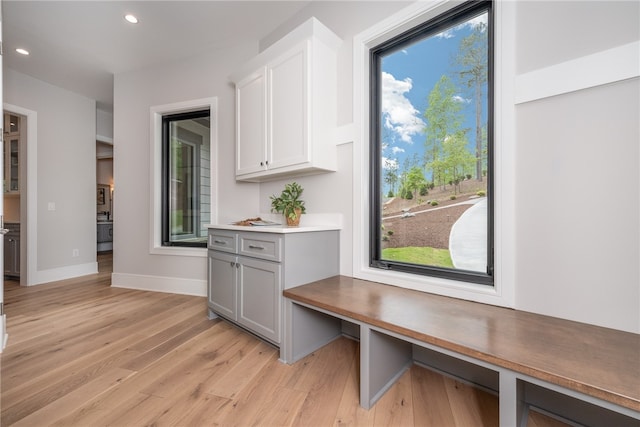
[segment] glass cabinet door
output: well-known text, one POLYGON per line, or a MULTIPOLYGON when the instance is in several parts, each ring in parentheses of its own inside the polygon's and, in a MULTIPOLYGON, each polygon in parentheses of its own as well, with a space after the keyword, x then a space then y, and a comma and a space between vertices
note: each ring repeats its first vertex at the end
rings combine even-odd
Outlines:
POLYGON ((19 186, 19 138, 15 137, 12 137, 5 140, 4 147, 5 174, 4 179, 4 193, 18 193, 20 189, 19 186))
POLYGON ((8 175, 10 184, 9 185, 9 192, 19 192, 19 138, 12 138, 10 141, 10 156, 9 175, 8 175))
POLYGON ((4 155, 4 193, 13 194, 19 194, 20 189, 19 180, 20 173, 19 169, 20 161, 20 116, 8 113, 4 113, 4 145, 3 149, 4 155))

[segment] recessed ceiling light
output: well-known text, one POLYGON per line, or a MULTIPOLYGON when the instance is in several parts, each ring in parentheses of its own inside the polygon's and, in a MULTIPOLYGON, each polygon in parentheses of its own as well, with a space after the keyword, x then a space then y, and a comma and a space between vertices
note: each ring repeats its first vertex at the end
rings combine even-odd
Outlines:
POLYGON ((29 51, 28 51, 25 49, 21 48, 17 48, 16 51, 16 52, 21 54, 24 55, 29 55, 29 51))
POLYGON ((131 14, 128 14, 124 16, 125 20, 129 22, 129 23, 136 24, 138 23, 138 21, 137 17, 131 14))

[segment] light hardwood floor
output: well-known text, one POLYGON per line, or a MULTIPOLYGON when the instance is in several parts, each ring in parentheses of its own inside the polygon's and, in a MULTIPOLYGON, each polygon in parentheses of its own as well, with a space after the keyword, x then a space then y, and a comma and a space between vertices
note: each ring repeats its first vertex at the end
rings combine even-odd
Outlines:
MULTIPOLYGON (((5 283, 5 309, 8 320, 9 343, 1 357, 1 426, 32 426, 162 426, 249 425, 272 426, 290 425, 309 426, 351 425, 356 426, 494 426, 498 424, 498 402, 496 396, 417 366, 412 367, 388 393, 368 412, 358 406, 358 344, 343 337, 290 367, 277 361, 278 350, 223 321, 206 319, 206 298, 110 288, 111 260, 109 254, 99 257, 100 274, 27 288, 10 281, 5 283)), ((530 413, 529 427, 564 425, 541 414, 530 413)))

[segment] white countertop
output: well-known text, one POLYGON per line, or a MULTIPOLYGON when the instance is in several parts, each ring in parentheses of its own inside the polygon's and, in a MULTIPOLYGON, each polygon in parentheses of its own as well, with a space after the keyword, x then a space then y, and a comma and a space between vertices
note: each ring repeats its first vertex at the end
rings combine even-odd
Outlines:
POLYGON ((206 227, 224 230, 237 231, 259 232, 268 233, 293 233, 314 232, 321 231, 340 230, 341 227, 334 225, 317 225, 309 226, 289 227, 285 225, 261 226, 241 226, 229 224, 210 224, 206 227))
POLYGON ((267 213, 261 213, 256 215, 248 215, 243 218, 251 218, 260 217, 262 220, 280 223, 280 225, 256 226, 243 226, 233 225, 231 220, 227 223, 209 224, 206 228, 213 228, 225 230, 271 233, 299 233, 338 230, 342 230, 342 214, 306 214, 302 216, 300 227, 288 227, 284 218, 282 215, 267 213))

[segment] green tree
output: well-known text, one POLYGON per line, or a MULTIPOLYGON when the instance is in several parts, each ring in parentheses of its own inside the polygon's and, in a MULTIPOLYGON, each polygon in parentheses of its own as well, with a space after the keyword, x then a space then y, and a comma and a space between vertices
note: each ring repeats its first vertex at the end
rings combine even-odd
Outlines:
POLYGON ((406 182, 406 188, 413 193, 413 198, 417 198, 417 194, 419 190, 422 186, 426 185, 426 181, 423 170, 418 166, 413 166, 409 171, 406 182))
POLYGON ((384 173, 384 181, 390 188, 389 192, 395 194, 396 186, 399 180, 398 175, 398 164, 396 160, 385 159, 383 167, 384 173))
POLYGON ((399 186, 398 193, 401 197, 406 199, 411 197, 406 197, 408 194, 412 196, 411 191, 413 190, 408 187, 408 179, 410 171, 415 167, 420 165, 419 158, 416 154, 410 158, 405 158, 403 162, 402 167, 398 176, 399 182, 399 186))
POLYGON ((471 34, 461 40, 459 49, 454 61, 459 68, 457 72, 459 78, 462 84, 471 92, 474 99, 475 113, 475 147, 476 169, 476 179, 482 182, 483 156, 483 124, 482 120, 483 98, 483 92, 486 90, 488 78, 488 33, 486 24, 482 23, 475 26, 471 34))
POLYGON ((450 180, 454 186, 454 193, 456 194, 461 191, 461 184, 465 177, 467 171, 472 168, 476 160, 474 156, 468 151, 467 146, 468 142, 464 132, 458 132, 445 140, 443 147, 443 156, 448 180, 450 180))
POLYGON ((445 183, 441 161, 442 145, 446 137, 459 131, 463 120, 461 112, 461 105, 455 98, 456 90, 455 86, 449 77, 444 74, 434 86, 428 97, 428 106, 425 111, 424 116, 426 120, 425 132, 426 136, 425 147, 425 164, 432 169, 433 177, 433 181, 440 184, 445 183))

